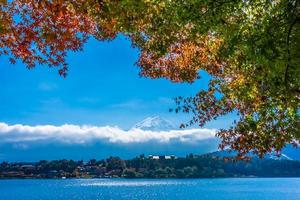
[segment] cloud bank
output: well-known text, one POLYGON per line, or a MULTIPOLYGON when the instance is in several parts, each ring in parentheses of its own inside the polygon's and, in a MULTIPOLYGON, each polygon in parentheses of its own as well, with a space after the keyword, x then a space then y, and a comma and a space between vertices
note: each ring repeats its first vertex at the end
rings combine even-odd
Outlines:
POLYGON ((149 131, 138 129, 122 130, 121 128, 108 126, 91 126, 85 125, 83 126, 67 124, 59 126, 47 125, 32 126, 19 124, 13 125, 9 125, 5 123, 0 123, 0 143, 13 143, 36 142, 58 142, 64 144, 87 144, 95 142, 103 142, 115 144, 128 144, 152 142, 165 143, 175 142, 186 143, 197 143, 203 140, 211 139, 215 138, 215 134, 216 130, 212 129, 193 129, 181 130, 159 131, 149 131))

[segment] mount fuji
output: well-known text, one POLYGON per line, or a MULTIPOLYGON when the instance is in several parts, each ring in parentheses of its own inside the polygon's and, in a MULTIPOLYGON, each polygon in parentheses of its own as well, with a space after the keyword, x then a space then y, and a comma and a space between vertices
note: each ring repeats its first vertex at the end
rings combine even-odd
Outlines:
POLYGON ((138 123, 133 126, 132 129, 137 129, 153 131, 165 131, 174 130, 178 129, 173 123, 158 116, 151 116, 153 117, 149 117, 138 123))

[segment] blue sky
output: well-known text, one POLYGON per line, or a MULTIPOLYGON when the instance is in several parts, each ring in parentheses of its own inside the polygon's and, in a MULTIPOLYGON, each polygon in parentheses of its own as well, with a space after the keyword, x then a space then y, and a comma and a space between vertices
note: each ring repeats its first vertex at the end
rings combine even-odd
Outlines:
MULTIPOLYGON (((69 76, 65 79, 59 76, 55 68, 50 69, 45 66, 37 66, 35 69, 29 70, 21 63, 14 65, 10 65, 5 58, 0 57, 1 66, 0 81, 1 86, 0 101, 0 107, 1 111, 0 120, 9 123, 42 124, 54 124, 58 125, 68 123, 102 125, 115 125, 126 128, 148 116, 155 115, 159 115, 178 123, 189 118, 185 115, 177 115, 173 113, 169 113, 168 109, 174 107, 173 98, 180 95, 188 96, 194 94, 200 89, 206 87, 209 77, 202 72, 202 79, 193 84, 176 84, 164 79, 152 79, 138 77, 139 69, 134 64, 138 58, 138 50, 131 48, 130 42, 123 37, 119 37, 111 42, 98 42, 91 38, 85 46, 83 52, 68 53, 68 61, 70 68, 69 76)), ((228 123, 228 117, 218 122, 210 123, 208 127, 218 128, 228 123)))
MULTIPOLYGON (((0 57, 1 66, 0 81, 1 86, 0 101, 0 122, 10 125, 19 124, 32 126, 39 125, 50 125, 59 126, 65 124, 83 125, 104 126, 117 126, 125 130, 129 129, 136 123, 149 116, 158 115, 171 121, 176 125, 189 119, 187 115, 181 114, 169 113, 168 110, 174 106, 173 98, 180 95, 187 96, 193 95, 199 90, 206 87, 209 76, 201 72, 202 78, 193 84, 176 84, 164 79, 151 80, 153 79, 138 77, 139 70, 134 64, 138 58, 138 50, 132 48, 129 41, 121 36, 111 42, 99 42, 91 38, 86 45, 83 52, 71 52, 68 56, 68 61, 70 68, 69 75, 65 79, 59 76, 55 68, 51 69, 45 66, 37 66, 35 69, 29 70, 21 63, 14 65, 9 64, 6 58, 0 57)), ((215 129, 224 128, 230 126, 234 116, 234 114, 220 118, 206 125, 205 128, 215 129)))

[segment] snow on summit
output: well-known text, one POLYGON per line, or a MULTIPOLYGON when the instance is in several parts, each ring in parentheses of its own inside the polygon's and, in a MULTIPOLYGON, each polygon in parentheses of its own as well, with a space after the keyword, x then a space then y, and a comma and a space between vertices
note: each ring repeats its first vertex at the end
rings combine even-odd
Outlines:
POLYGON ((150 130, 151 131, 161 131, 176 130, 177 128, 173 123, 158 116, 151 116, 153 117, 149 117, 138 123, 133 126, 132 129, 150 130))

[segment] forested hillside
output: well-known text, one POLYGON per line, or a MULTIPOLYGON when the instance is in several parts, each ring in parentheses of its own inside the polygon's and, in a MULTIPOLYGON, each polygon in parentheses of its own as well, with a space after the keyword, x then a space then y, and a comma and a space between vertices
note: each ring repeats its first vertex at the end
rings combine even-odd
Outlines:
POLYGON ((111 157, 104 160, 98 160, 93 159, 88 162, 68 160, 48 161, 42 161, 35 163, 10 163, 4 162, 0 164, 0 178, 60 178, 64 177, 69 178, 116 178, 120 177, 129 178, 206 178, 231 177, 300 177, 300 162, 291 160, 260 159, 254 158, 250 161, 237 161, 225 159, 214 154, 198 155, 190 154, 183 158, 178 158, 174 156, 151 156, 145 157, 144 155, 128 160, 123 160, 118 157, 111 157))

